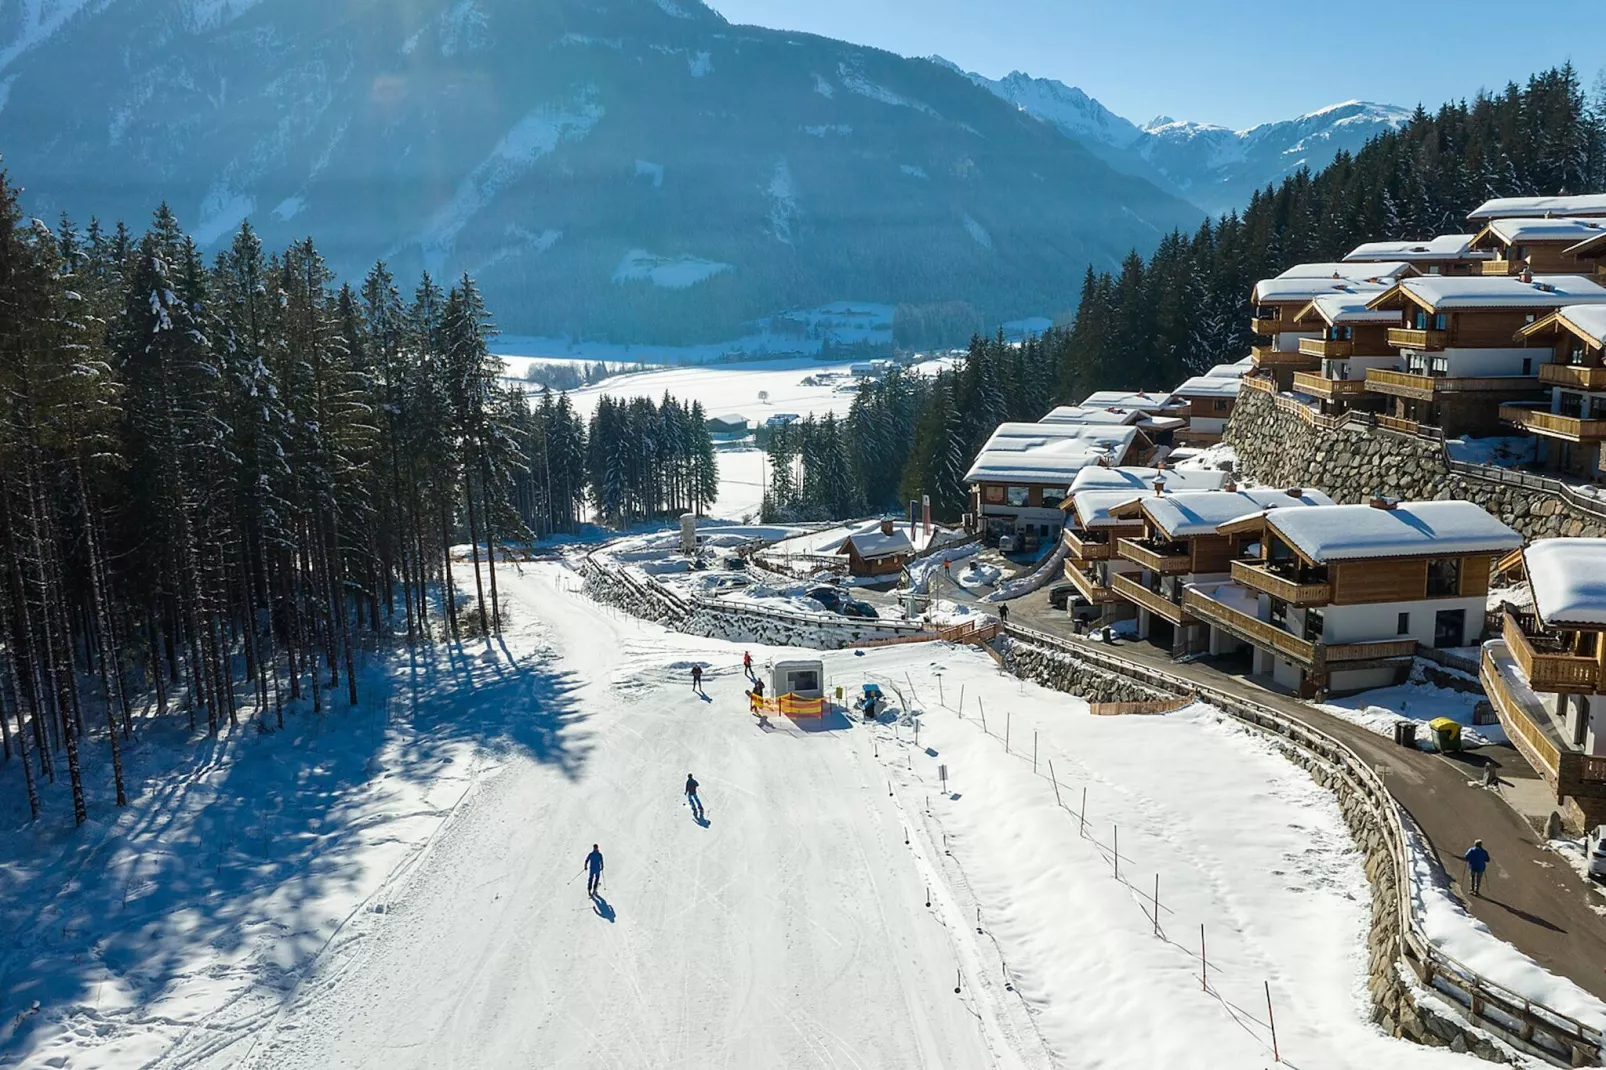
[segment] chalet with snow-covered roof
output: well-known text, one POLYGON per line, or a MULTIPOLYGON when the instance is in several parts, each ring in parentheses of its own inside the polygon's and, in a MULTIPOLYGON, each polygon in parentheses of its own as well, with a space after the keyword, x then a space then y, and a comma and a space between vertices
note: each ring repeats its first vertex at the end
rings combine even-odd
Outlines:
POLYGON ((1106 409, 1133 410, 1153 415, 1162 413, 1174 404, 1171 395, 1165 392, 1143 391, 1106 390, 1094 392, 1081 402, 1080 407, 1086 409, 1106 409))
POLYGON ((1606 192, 1579 195, 1506 197, 1487 200, 1467 216, 1468 220, 1482 224, 1491 220, 1503 218, 1560 216, 1606 218, 1606 192))
POLYGON ((1497 610, 1499 635, 1483 645, 1480 680, 1510 741, 1547 782, 1567 823, 1577 829, 1606 822, 1606 538, 1556 538, 1539 540, 1501 562, 1502 578, 1517 578, 1517 596, 1497 610))
POLYGON ((1540 399, 1539 365, 1547 362, 1517 336, 1520 329, 1566 305, 1606 302, 1606 289, 1580 275, 1523 276, 1444 277, 1424 276, 1406 279, 1368 300, 1369 309, 1394 311, 1400 316, 1399 325, 1388 330, 1387 341, 1401 355, 1396 369, 1370 368, 1366 374, 1367 390, 1387 396, 1384 424, 1402 430, 1415 430, 1420 424, 1440 428, 1448 435, 1490 433, 1498 427, 1500 404, 1540 399))
POLYGON ((1109 586, 1116 597, 1135 606, 1139 635, 1180 654, 1201 645, 1206 635, 1185 603, 1185 592, 1194 583, 1227 579, 1233 558, 1243 552, 1243 541, 1235 534, 1221 532, 1222 525, 1241 517, 1290 507, 1331 506, 1331 498, 1312 490, 1266 488, 1245 490, 1229 484, 1220 489, 1151 494, 1110 508, 1109 515, 1117 521, 1134 521, 1142 527, 1136 535, 1115 539, 1113 559, 1127 563, 1109 575, 1109 586))
POLYGON ((1086 406, 1057 406, 1040 419, 1040 423, 1119 426, 1126 425, 1138 427, 1151 445, 1170 445, 1176 432, 1187 426, 1187 420, 1179 414, 1178 406, 1172 402, 1164 411, 1152 412, 1147 410, 1116 407, 1095 408, 1086 406))
POLYGON ((1491 220, 1473 239, 1472 248, 1494 254, 1479 266, 1483 275, 1517 275, 1525 271, 1537 274, 1569 274, 1579 271, 1580 263, 1572 248, 1585 241, 1606 234, 1606 219, 1514 217, 1491 220))
POLYGON ((1113 518, 1110 509, 1156 493, 1174 493, 1184 490, 1216 490, 1227 484, 1232 476, 1222 471, 1173 469, 1162 467, 1088 467, 1078 473, 1062 506, 1066 514, 1062 538, 1066 551, 1064 574, 1090 604, 1106 607, 1105 620, 1131 616, 1131 604, 1120 601, 1110 588, 1110 575, 1139 567, 1115 555, 1114 547, 1119 538, 1142 535, 1142 520, 1113 518))
POLYGON ((1294 372, 1292 390, 1317 398, 1322 412, 1335 415, 1354 407, 1374 407, 1381 400, 1366 388, 1366 373, 1369 368, 1391 368, 1397 366, 1400 356, 1388 343, 1388 329, 1400 322, 1398 312, 1373 309, 1368 306, 1369 294, 1334 293, 1318 296, 1293 316, 1296 329, 1317 331, 1313 337, 1300 337, 1300 352, 1320 362, 1315 370, 1294 372))
POLYGON ((728 413, 709 416, 704 424, 711 435, 720 436, 744 436, 750 431, 750 422, 748 418, 739 414, 728 413))
POLYGON ((1348 260, 1297 264, 1280 273, 1276 278, 1281 279, 1311 278, 1316 279, 1346 278, 1358 281, 1389 282, 1418 273, 1414 267, 1403 259, 1383 261, 1353 262, 1348 260))
POLYGON ((1361 244, 1343 258, 1345 263, 1394 262, 1408 262, 1418 273, 1437 275, 1481 275, 1481 262, 1494 258, 1492 253, 1471 249, 1473 234, 1440 235, 1427 241, 1375 241, 1361 244))
POLYGON ((1326 295, 1369 296, 1384 292, 1389 287, 1377 282, 1335 277, 1300 278, 1293 277, 1262 280, 1254 287, 1251 297, 1254 308, 1250 326, 1254 333, 1269 337, 1269 343, 1252 346, 1251 355, 1257 373, 1275 380, 1278 389, 1289 390, 1294 372, 1317 370, 1321 357, 1302 351, 1301 340, 1320 337, 1313 324, 1297 325, 1294 319, 1316 298, 1326 295))
POLYGON ((999 426, 978 453, 964 479, 970 490, 973 525, 993 541, 1004 535, 1022 538, 1029 549, 1041 538, 1057 537, 1065 517, 1060 506, 1078 472, 1092 465, 1122 465, 1140 461, 1152 447, 1138 427, 1124 424, 1046 422, 1042 423, 1006 423, 999 426))
POLYGON ((1578 272, 1590 274, 1599 284, 1606 285, 1606 231, 1587 238, 1568 248, 1567 252, 1578 263, 1578 272))
POLYGON ((1209 625, 1209 651, 1219 655, 1249 648, 1253 671, 1308 697, 1322 690, 1353 691, 1393 684, 1408 669, 1418 645, 1450 649, 1477 642, 1482 631, 1491 570, 1495 561, 1523 544, 1520 535, 1475 504, 1466 501, 1400 502, 1378 498, 1371 503, 1315 509, 1284 509, 1244 517, 1220 526, 1220 535, 1236 539, 1248 551, 1230 564, 1230 580, 1194 586, 1185 596, 1183 609, 1209 625))
POLYGON ((1549 394, 1540 402, 1502 404, 1499 409, 1500 420, 1536 437, 1536 456, 1549 471, 1598 479, 1606 472, 1606 338, 1606 304, 1568 305, 1519 329, 1518 337, 1537 352, 1539 381, 1549 394))
POLYGON ((1204 375, 1187 379, 1173 391, 1173 398, 1182 405, 1175 410, 1175 415, 1186 423, 1176 432, 1175 440, 1179 445, 1194 446, 1208 446, 1220 441, 1237 399, 1242 380, 1236 377, 1204 375))
POLYGON ((850 574, 861 577, 893 575, 901 571, 915 555, 916 548, 908 533, 891 518, 885 518, 868 524, 849 534, 844 541, 828 551, 846 556, 850 574))

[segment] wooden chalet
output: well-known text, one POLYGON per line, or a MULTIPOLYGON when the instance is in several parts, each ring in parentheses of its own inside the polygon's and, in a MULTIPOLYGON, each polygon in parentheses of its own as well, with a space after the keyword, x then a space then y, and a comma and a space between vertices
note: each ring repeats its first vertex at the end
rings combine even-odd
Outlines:
POLYGON ((1426 241, 1383 241, 1363 243, 1344 257, 1343 261, 1350 264, 1376 262, 1407 262, 1419 274, 1460 276, 1482 274, 1481 263, 1494 258, 1494 253, 1471 249, 1474 234, 1441 235, 1426 241))
MULTIPOLYGON (((1384 291, 1387 287, 1379 282, 1350 278, 1336 273, 1323 277, 1282 276, 1258 282, 1252 292, 1252 332, 1270 339, 1267 343, 1252 345, 1251 352, 1256 375, 1272 379, 1279 390, 1289 389, 1295 372, 1317 370, 1322 358, 1301 348, 1303 340, 1320 338, 1320 333, 1312 323, 1296 324, 1296 318, 1315 298, 1332 294, 1369 297, 1384 291)), ((1362 265, 1359 270, 1364 271, 1374 265, 1362 265)), ((1356 265, 1347 265, 1354 272, 1356 265)))
POLYGON ((1393 684, 1409 667, 1418 646, 1462 647, 1479 641, 1492 563, 1523 543, 1520 535, 1473 503, 1462 501, 1402 503, 1379 499, 1367 504, 1314 509, 1282 509, 1223 523, 1218 533, 1248 549, 1232 561, 1227 582, 1197 585, 1186 593, 1183 609, 1209 626, 1208 650, 1219 655, 1249 648, 1253 670, 1308 698, 1322 691, 1356 691, 1393 684))
POLYGON ((895 520, 884 518, 851 533, 833 552, 846 556, 850 575, 863 577, 896 575, 914 558, 916 549, 908 534, 899 528, 895 520))
POLYGON ((1572 274, 1580 269, 1578 257, 1572 250, 1580 243, 1606 234, 1606 219, 1544 218, 1518 218, 1493 219, 1472 239, 1472 249, 1490 253, 1493 257, 1480 265, 1481 273, 1487 275, 1518 275, 1525 271, 1535 274, 1572 274))
POLYGON ((1005 536, 1021 540, 1029 550, 1043 538, 1057 538, 1065 517, 1060 508, 1078 472, 1093 465, 1121 466, 1141 462, 1153 449, 1139 427, 1125 423, 1038 422, 1001 424, 975 457, 964 479, 970 490, 973 530, 983 531, 990 542, 1005 536))
POLYGON ((1502 606, 1497 615, 1498 638, 1483 646, 1480 679, 1510 741, 1546 781, 1566 822, 1576 830, 1606 822, 1606 589, 1599 579, 1606 574, 1606 539, 1557 538, 1540 540, 1502 562, 1501 570, 1518 579, 1520 596, 1502 606))
POLYGON ((1322 412, 1335 415, 1353 408, 1375 408, 1381 405, 1381 398, 1367 389, 1366 374, 1370 368, 1394 368, 1399 362, 1398 352, 1388 345, 1388 329, 1400 322, 1397 312, 1369 308, 1370 293, 1319 295, 1292 317, 1296 330, 1317 332, 1310 337, 1301 336, 1299 346, 1301 353, 1318 361, 1316 370, 1294 372, 1291 389, 1318 399, 1322 412))
POLYGON ((1606 471, 1606 375, 1606 304, 1566 306, 1519 329, 1518 338, 1538 352, 1538 374, 1547 396, 1536 404, 1501 404, 1499 414, 1502 421, 1535 437, 1535 457, 1548 470, 1567 475, 1599 479, 1606 471))

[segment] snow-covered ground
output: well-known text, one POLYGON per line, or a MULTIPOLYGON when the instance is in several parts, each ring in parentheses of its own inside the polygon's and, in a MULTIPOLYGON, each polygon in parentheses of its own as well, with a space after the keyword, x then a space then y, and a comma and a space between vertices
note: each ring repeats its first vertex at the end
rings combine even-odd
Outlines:
POLYGON ((1471 746, 1506 742, 1505 732, 1499 722, 1474 726, 1474 711, 1479 704, 1487 701, 1484 695, 1435 686, 1422 678, 1419 666, 1406 684, 1371 690, 1317 704, 1319 709, 1352 722, 1383 736, 1392 738, 1395 724, 1402 719, 1416 721, 1417 746, 1425 750, 1434 749, 1433 735, 1427 724, 1434 719, 1446 717, 1462 725, 1461 737, 1464 744, 1471 746))
MULTIPOLYGON (((2 1065, 80 1068, 644 1066, 1023 1067, 1267 1065, 1271 1049, 1263 986, 1269 982, 1283 1057, 1302 1067, 1458 1067, 1461 1057, 1385 1038, 1367 1023, 1364 875, 1333 798, 1261 739, 1203 706, 1165 717, 1090 717, 1083 702, 1005 677, 979 650, 922 645, 822 654, 828 683, 853 691, 867 679, 909 699, 900 724, 778 722, 767 732, 747 715, 738 646, 666 631, 589 603, 560 564, 503 567, 510 622, 505 644, 474 644, 388 666, 389 704, 292 716, 284 733, 236 732, 212 747, 177 747, 176 730, 147 732, 134 806, 75 834, 56 816, 23 835, 8 830, 0 860, 2 1065), (608 860, 600 899, 586 899, 579 866, 594 841, 608 860), (695 823, 679 792, 688 770, 700 779, 709 820, 695 823), (1208 932, 1209 991, 1199 987, 1199 925, 1208 932), (687 683, 691 663, 708 666, 705 701, 687 683), (1150 902, 1159 875, 1159 937, 1150 902)), ((754 649, 759 663, 796 652, 754 649)))
POLYGON ((764 482, 767 478, 766 457, 763 451, 755 449, 722 449, 717 451, 716 458, 718 469, 717 498, 707 511, 710 517, 731 521, 746 522, 758 519, 762 504, 764 482))

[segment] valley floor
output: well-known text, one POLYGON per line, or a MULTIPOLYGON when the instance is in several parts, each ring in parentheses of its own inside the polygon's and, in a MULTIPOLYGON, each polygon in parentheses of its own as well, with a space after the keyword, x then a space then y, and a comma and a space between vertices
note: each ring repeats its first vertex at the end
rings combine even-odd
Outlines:
POLYGON ((205 756, 148 778, 131 808, 75 835, 45 820, 26 856, 1 859, 0 1065, 65 1067, 611 1067, 666 1066, 979 1067, 1262 1066, 1270 1063, 1269 984, 1283 1057, 1304 1068, 1453 1066, 1464 1058, 1385 1038, 1365 1021, 1365 877, 1332 798, 1258 739, 1203 706, 1162 717, 1091 717, 1081 701, 1014 681, 978 651, 927 645, 822 655, 833 686, 876 680, 920 714, 897 724, 778 722, 766 731, 747 714, 739 646, 664 631, 588 602, 560 564, 540 563, 502 571, 511 617, 505 643, 474 646, 440 664, 401 663, 369 688, 390 698, 364 713, 295 714, 283 733, 235 732, 205 756), (588 900, 579 868, 593 841, 608 859, 600 898, 588 900), (708 823, 696 823, 680 791, 688 770, 701 781, 708 823), (1199 925, 1208 928, 1209 990, 1199 985, 1199 925), (708 665, 706 702, 688 686, 691 663, 708 665), (1152 889, 1159 873, 1159 936, 1152 889))

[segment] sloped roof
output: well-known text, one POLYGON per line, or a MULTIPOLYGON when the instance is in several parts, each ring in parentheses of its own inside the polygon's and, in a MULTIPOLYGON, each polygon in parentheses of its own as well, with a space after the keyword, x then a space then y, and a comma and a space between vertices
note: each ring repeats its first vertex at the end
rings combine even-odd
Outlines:
POLYGON ((1120 425, 1137 424, 1146 414, 1144 410, 1109 407, 1099 408, 1084 406, 1058 406, 1040 418, 1039 423, 1051 423, 1120 425))
POLYGON ((1081 407, 1096 408, 1136 409, 1148 412, 1155 412, 1168 406, 1172 400, 1169 394, 1161 392, 1107 390, 1093 393, 1081 402, 1081 407))
MULTIPOLYGON (((1403 280, 1394 288, 1415 296, 1432 309, 1511 308, 1553 309, 1572 303, 1606 301, 1606 290, 1582 275, 1556 275, 1534 276, 1530 283, 1516 276, 1475 276, 1457 277, 1428 275, 1403 280)), ((1379 296, 1374 296, 1368 303, 1373 306, 1379 305, 1379 296)))
POLYGON ((965 477, 966 483, 985 482, 1070 483, 1077 471, 1106 457, 1118 460, 1128 451, 1139 433, 1137 427, 1062 423, 1006 423, 999 426, 977 455, 965 477))
POLYGON ((1572 244, 1595 237, 1606 231, 1606 220, 1596 219, 1524 217, 1494 219, 1485 230, 1505 244, 1564 243, 1572 244))
POLYGON ((1410 273, 1413 269, 1402 257, 1390 261, 1380 262, 1355 262, 1345 261, 1296 264, 1277 275, 1277 279, 1309 278, 1329 279, 1334 277, 1352 279, 1356 281, 1390 281, 1410 273))
POLYGON ((1343 258, 1345 262, 1435 261, 1449 259, 1489 259, 1491 254, 1474 251, 1469 248, 1474 235, 1470 234, 1440 235, 1426 241, 1377 241, 1360 244, 1343 258))
POLYGON ((1149 497, 1142 502, 1142 509, 1153 523, 1173 539, 1214 534, 1221 525, 1246 516, 1271 510, 1279 512, 1309 506, 1333 506, 1332 499, 1320 491, 1303 490, 1296 496, 1289 491, 1277 488, 1259 488, 1250 490, 1182 491, 1149 497))
POLYGON ((1606 626, 1606 538, 1550 538, 1535 541, 1524 550, 1523 557, 1535 608, 1542 622, 1547 626, 1574 625, 1606 626))
POLYGON ((1389 310, 1375 310, 1368 307, 1369 294, 1327 294, 1314 299, 1309 307, 1325 322, 1332 325, 1347 324, 1396 324, 1399 319, 1399 312, 1389 310))
POLYGON ((883 533, 879 521, 865 525, 862 529, 855 531, 844 540, 841 549, 844 553, 850 542, 861 557, 866 559, 913 553, 914 547, 904 526, 895 525, 892 534, 883 533))
POLYGON ((1510 217, 1554 215, 1584 215, 1597 216, 1606 215, 1606 193, 1567 196, 1506 197, 1487 200, 1467 216, 1469 220, 1479 221, 1510 217))
POLYGON ((1205 375, 1190 378, 1177 387, 1174 392, 1174 397, 1236 397, 1239 391, 1241 380, 1236 377, 1214 376, 1205 375))
POLYGON ((1246 358, 1236 363, 1214 365, 1203 374, 1208 377, 1217 378, 1241 378, 1254 369, 1253 358, 1246 358))
POLYGON ((1318 515, 1283 509, 1268 516, 1267 525, 1314 562, 1323 563, 1345 560, 1403 556, 1451 555, 1515 549, 1523 544, 1522 536, 1471 501, 1404 502, 1388 510, 1364 504, 1333 506, 1318 515))
POLYGON ((1353 294, 1380 293, 1389 288, 1382 284, 1343 278, 1279 278, 1258 281, 1252 292, 1252 300, 1256 303, 1305 303, 1325 294, 1340 293, 1353 294))

